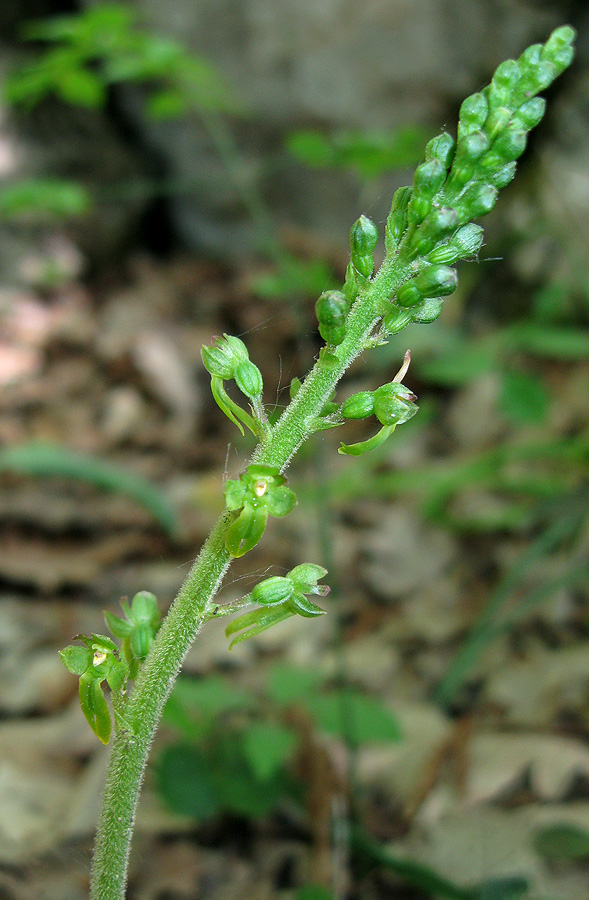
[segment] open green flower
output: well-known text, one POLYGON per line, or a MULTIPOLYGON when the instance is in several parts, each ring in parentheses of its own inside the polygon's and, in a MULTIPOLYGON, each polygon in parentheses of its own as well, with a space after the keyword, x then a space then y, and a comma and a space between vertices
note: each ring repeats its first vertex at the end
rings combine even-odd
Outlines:
POLYGON ((108 611, 104 613, 106 623, 113 636, 121 639, 121 653, 129 668, 129 677, 135 679, 141 663, 145 659, 161 623, 161 618, 156 598, 152 593, 143 590, 134 596, 130 607, 124 599, 121 603, 125 618, 118 617, 108 611))
POLYGON ((90 635, 77 635, 75 639, 81 641, 84 646, 71 645, 60 651, 61 662, 69 672, 80 676, 79 685, 79 693, 81 709, 90 726, 101 742, 105 744, 109 742, 111 731, 111 719, 109 709, 103 691, 102 685, 105 680, 113 692, 117 693, 121 691, 129 675, 129 668, 124 659, 119 658, 117 646, 108 636, 94 634, 90 635))
POLYGON ((279 622, 298 614, 309 619, 322 615, 326 612, 308 598, 308 594, 326 596, 330 590, 328 585, 318 583, 327 573, 326 569, 316 564, 304 563, 294 568, 284 576, 273 576, 257 584, 249 595, 243 598, 239 605, 245 605, 249 602, 259 603, 260 607, 238 617, 226 627, 226 633, 228 637, 240 632, 231 642, 230 649, 235 645, 266 630, 279 622))
POLYGON ((296 497, 293 491, 286 487, 286 479, 275 467, 260 465, 250 465, 238 480, 230 480, 226 483, 224 492, 227 508, 232 511, 239 511, 239 515, 234 519, 226 535, 226 548, 233 557, 241 557, 255 546, 263 535, 269 515, 282 518, 293 510, 296 504, 296 497))

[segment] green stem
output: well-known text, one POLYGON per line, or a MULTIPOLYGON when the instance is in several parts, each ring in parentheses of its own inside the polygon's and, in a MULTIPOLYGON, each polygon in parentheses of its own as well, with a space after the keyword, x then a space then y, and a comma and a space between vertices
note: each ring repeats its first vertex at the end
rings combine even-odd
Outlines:
MULTIPOLYGON (((124 899, 129 852, 137 801, 148 755, 165 703, 185 657, 198 632, 231 561, 225 547, 225 537, 231 520, 226 513, 218 520, 180 590, 141 668, 125 710, 125 717, 133 729, 133 735, 123 729, 116 735, 110 757, 93 861, 91 884, 91 900, 120 900, 124 899)), ((322 353, 300 389, 279 420, 256 448, 251 461, 284 469, 299 447, 313 431, 314 422, 346 370, 359 353, 379 317, 375 310, 382 308, 412 271, 409 264, 403 264, 395 258, 388 258, 372 281, 363 289, 349 315, 346 338, 339 346, 322 353)))

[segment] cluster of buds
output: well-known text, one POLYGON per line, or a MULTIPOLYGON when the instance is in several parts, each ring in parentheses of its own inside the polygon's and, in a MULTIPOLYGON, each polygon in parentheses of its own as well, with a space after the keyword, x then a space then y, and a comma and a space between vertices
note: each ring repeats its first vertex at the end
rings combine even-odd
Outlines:
POLYGON ((517 160, 525 150, 528 132, 539 123, 545 112, 545 101, 535 95, 547 87, 572 62, 575 31, 567 25, 555 30, 546 43, 531 46, 516 60, 507 60, 498 67, 489 86, 466 99, 461 106, 456 143, 447 132, 436 136, 426 145, 425 160, 416 170, 412 187, 401 188, 395 193, 385 232, 386 253, 400 253, 415 264, 416 277, 399 290, 395 304, 383 323, 383 334, 395 333, 413 321, 430 322, 441 308, 441 298, 454 290, 456 275, 443 267, 477 254, 482 242, 482 231, 468 222, 491 211, 495 204, 499 190, 513 180, 517 160), (416 311, 410 317, 402 311, 408 308, 416 311))
POLYGON ((263 465, 250 465, 238 480, 227 480, 224 491, 227 509, 238 513, 230 525, 226 537, 226 548, 232 557, 240 557, 251 550, 260 540, 266 528, 268 516, 281 517, 285 516, 293 510, 297 502, 294 492, 286 486, 286 479, 277 468, 263 465))
POLYGON ((318 321, 320 334, 327 344, 334 346, 339 345, 344 339, 346 330, 345 326, 349 307, 346 297, 342 292, 335 290, 323 292, 315 304, 315 310, 318 321))
POLYGON ((258 608, 235 619, 226 629, 226 636, 238 635, 231 640, 230 649, 235 645, 258 634, 281 621, 297 614, 309 618, 321 615, 325 612, 305 595, 327 596, 330 589, 328 585, 321 585, 317 582, 326 576, 327 569, 308 562, 295 567, 284 576, 276 576, 266 579, 255 586, 251 593, 240 601, 240 605, 255 603, 261 604, 258 608))
POLYGON ((131 602, 131 606, 124 600, 120 601, 125 618, 117 616, 110 612, 105 611, 104 615, 107 626, 113 635, 121 640, 121 653, 129 669, 129 677, 134 679, 153 642, 161 623, 161 617, 156 598, 151 592, 143 591, 135 594, 131 602))
POLYGON ((71 645, 60 651, 61 662, 69 672, 79 676, 79 694, 81 709, 90 726, 101 742, 105 744, 109 742, 111 731, 111 720, 110 713, 103 690, 103 683, 106 682, 114 694, 120 694, 129 676, 129 668, 125 660, 120 658, 118 647, 111 639, 103 635, 94 634, 76 636, 83 646, 71 645))
POLYGON ((346 419, 362 419, 374 415, 382 426, 379 432, 369 440, 351 445, 342 444, 339 449, 340 453, 347 455, 360 455, 382 444, 393 432, 397 426, 406 422, 417 413, 418 407, 415 402, 417 398, 415 394, 401 382, 408 369, 410 361, 410 354, 407 350, 403 364, 393 381, 382 386, 374 391, 364 391, 353 395, 344 402, 340 409, 341 416, 346 419))
POLYGON ((346 319, 351 306, 356 298, 361 287, 368 281, 374 270, 374 262, 373 253, 378 240, 378 231, 374 223, 363 214, 353 225, 350 232, 350 261, 347 268, 345 283, 342 291, 325 291, 318 300, 315 309, 319 325, 320 334, 328 345, 337 346, 343 342, 346 332, 346 319))
POLYGON ((201 353, 204 365, 211 376, 211 390, 215 401, 228 418, 244 433, 242 423, 257 435, 261 434, 265 418, 261 400, 263 387, 262 375, 258 367, 250 360, 246 346, 239 338, 225 334, 223 336, 214 338, 211 347, 203 347, 201 353), (223 383, 228 380, 234 380, 238 388, 250 401, 254 415, 254 419, 227 395, 223 383))

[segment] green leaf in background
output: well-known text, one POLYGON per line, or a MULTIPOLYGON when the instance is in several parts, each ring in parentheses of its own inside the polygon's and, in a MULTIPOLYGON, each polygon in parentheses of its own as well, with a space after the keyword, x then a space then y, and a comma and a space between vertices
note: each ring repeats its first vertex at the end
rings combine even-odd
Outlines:
POLYGON ((534 847, 539 854, 550 861, 584 861, 589 860, 589 831, 575 825, 562 823, 545 827, 537 831, 533 841, 534 847))
POLYGON ((327 888, 319 885, 309 885, 299 889, 292 900, 334 900, 333 895, 327 888))
POLYGON ((176 813, 189 816, 197 820, 209 819, 219 812, 221 807, 221 799, 211 777, 209 761, 195 747, 179 744, 167 748, 162 752, 157 762, 156 771, 157 784, 160 794, 169 808, 176 813))
POLYGON ((450 387, 466 384, 483 374, 493 369, 496 365, 496 359, 495 355, 478 347, 469 347, 466 341, 450 352, 424 362, 418 361, 417 368, 421 377, 431 383, 450 387))
POLYGON ((327 694, 308 696, 305 701, 306 706, 320 728, 329 733, 343 738, 356 746, 371 742, 398 742, 402 737, 401 728, 397 720, 381 702, 354 691, 342 689, 327 694))
POLYGON ((188 109, 188 105, 186 99, 180 92, 173 89, 159 91, 153 94, 146 100, 145 107, 146 112, 151 118, 159 120, 178 117, 186 113, 188 109))
POLYGON ((5 448, 0 452, 0 472, 14 472, 39 477, 64 477, 85 482, 101 489, 128 496, 148 510, 171 537, 177 533, 178 525, 176 515, 165 494, 144 478, 98 458, 72 451, 67 448, 49 444, 33 442, 5 448))
POLYGON ((242 749, 251 769, 259 780, 264 781, 274 776, 290 757, 297 743, 296 735, 290 730, 275 723, 257 722, 248 726, 242 734, 242 749))
POLYGON ((23 180, 4 186, 0 190, 0 216, 7 219, 17 218, 26 215, 44 215, 58 218, 83 215, 89 210, 91 203, 89 194, 83 186, 74 182, 42 178, 23 180))
POLYGON ((472 900, 519 900, 528 894, 529 887, 529 883, 526 878, 519 876, 505 876, 507 877, 493 878, 487 880, 473 889, 472 894, 472 900))
POLYGON ((327 136, 315 131, 297 131, 288 136, 286 144, 287 150, 299 161, 316 168, 343 168, 353 170, 360 178, 369 179, 377 177, 394 169, 416 166, 421 157, 423 145, 429 135, 425 130, 415 126, 405 126, 393 132, 370 132, 350 131, 327 136))
POLYGON ((537 356, 571 361, 589 358, 589 333, 581 328, 547 325, 531 322, 522 322, 506 330, 505 335, 506 343, 510 348, 529 353, 537 356))
POLYGON ((295 700, 302 699, 314 692, 319 685, 327 679, 325 675, 316 669, 305 669, 285 664, 278 664, 273 667, 266 690, 269 697, 276 702, 282 704, 287 704, 295 700))
POLYGON ((504 372, 500 402, 502 410, 506 416, 516 423, 529 424, 540 424, 545 420, 549 406, 550 398, 540 378, 525 372, 513 370, 504 372))
POLYGON ((292 792, 289 782, 283 770, 277 770, 274 777, 260 781, 253 770, 249 769, 248 761, 243 754, 243 743, 235 733, 225 732, 216 739, 209 755, 212 777, 225 809, 238 815, 257 819, 267 814, 277 807, 283 798, 292 792))
POLYGON ((262 298, 273 299, 307 296, 314 296, 321 293, 327 288, 336 285, 330 266, 324 260, 309 260, 301 261, 294 258, 290 258, 283 261, 280 267, 273 272, 267 274, 255 275, 251 278, 249 284, 253 292, 262 298))
POLYGON ((90 70, 83 68, 76 68, 61 74, 57 86, 58 94, 65 102, 89 108, 100 108, 106 101, 106 91, 103 79, 90 70))
POLYGON ((181 676, 176 682, 172 696, 186 708, 201 716, 216 716, 237 709, 247 710, 251 708, 255 701, 252 695, 237 690, 219 676, 212 676, 198 679, 181 676))

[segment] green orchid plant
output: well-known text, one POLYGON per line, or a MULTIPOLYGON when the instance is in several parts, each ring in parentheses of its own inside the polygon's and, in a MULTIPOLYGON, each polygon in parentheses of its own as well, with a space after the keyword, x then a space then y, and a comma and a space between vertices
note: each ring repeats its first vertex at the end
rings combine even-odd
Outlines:
POLYGON ((111 720, 103 687, 109 686, 114 714, 114 735, 93 861, 91 897, 95 900, 123 900, 128 858, 137 800, 149 750, 167 698, 187 651, 206 620, 257 604, 256 608, 237 617, 226 629, 233 646, 296 614, 313 619, 324 612, 308 595, 326 596, 329 587, 317 584, 327 573, 319 564, 302 563, 283 577, 269 577, 238 602, 219 607, 214 600, 232 560, 252 551, 263 536, 269 518, 289 515, 297 501, 283 473, 300 446, 316 431, 344 426, 347 421, 374 416, 381 426, 374 438, 339 448, 342 453, 355 456, 372 450, 417 412, 414 393, 403 384, 409 365, 409 354, 393 380, 375 390, 358 393, 340 403, 333 398, 336 387, 351 363, 364 351, 380 345, 412 323, 433 323, 457 285, 456 262, 476 258, 483 241, 483 229, 472 221, 492 211, 500 190, 513 179, 530 130, 540 123, 546 103, 539 96, 572 62, 574 30, 567 26, 556 29, 545 44, 533 44, 517 59, 501 63, 487 87, 467 98, 461 106, 456 139, 444 131, 429 142, 411 185, 396 190, 385 228, 385 259, 375 274, 373 254, 379 237, 376 225, 361 215, 350 231, 350 260, 342 290, 325 292, 315 304, 320 334, 325 343, 305 380, 292 383, 290 403, 273 425, 264 411, 262 375, 239 338, 224 334, 201 352, 217 405, 242 432, 246 426, 259 441, 241 475, 225 483, 225 510, 213 528, 166 617, 161 624, 154 596, 144 591, 123 607, 124 619, 107 612, 106 623, 122 647, 103 635, 77 636, 81 644, 61 651, 65 667, 80 678, 80 697, 83 713, 102 742, 111 737, 111 720), (225 383, 233 382, 248 402, 249 411, 227 394, 225 383))

